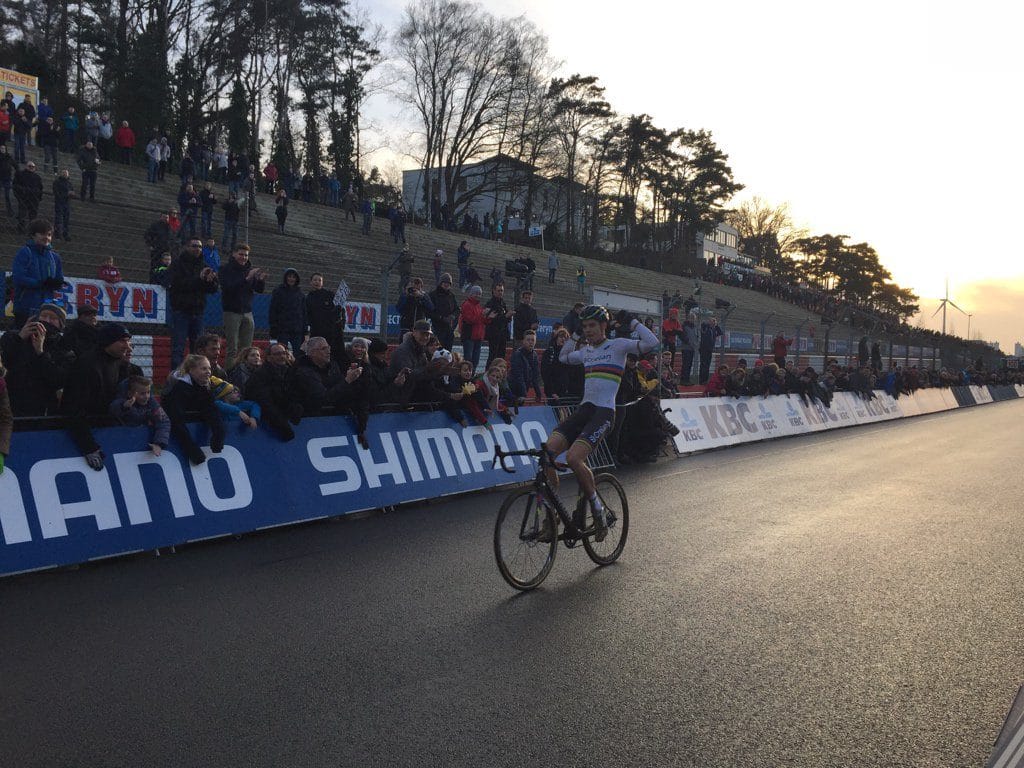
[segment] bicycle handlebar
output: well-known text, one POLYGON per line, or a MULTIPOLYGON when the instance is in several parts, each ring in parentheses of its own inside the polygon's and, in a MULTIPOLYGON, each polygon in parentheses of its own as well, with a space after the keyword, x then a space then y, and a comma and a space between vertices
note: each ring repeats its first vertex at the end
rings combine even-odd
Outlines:
POLYGON ((530 456, 538 458, 542 458, 547 455, 546 443, 542 443, 540 448, 512 451, 503 451, 499 445, 495 445, 495 453, 492 459, 492 468, 500 462, 501 468, 505 471, 513 474, 517 471, 514 468, 510 469, 506 464, 506 459, 510 457, 521 456, 530 456))

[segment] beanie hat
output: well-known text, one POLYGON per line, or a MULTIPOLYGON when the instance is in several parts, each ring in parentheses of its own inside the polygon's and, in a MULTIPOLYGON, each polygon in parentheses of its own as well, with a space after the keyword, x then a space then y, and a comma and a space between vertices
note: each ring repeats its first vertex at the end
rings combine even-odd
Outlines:
POLYGON ((211 376, 210 381, 210 390, 215 400, 225 399, 236 388, 229 382, 221 379, 217 377, 211 376))
POLYGON ((452 278, 451 274, 446 272, 447 273, 442 273, 440 277, 439 284, 447 283, 452 285, 452 278))
POLYGON ((48 310, 56 314, 59 319, 61 328, 63 328, 66 322, 66 312, 64 308, 52 302, 44 302, 39 308, 39 313, 45 310, 48 310))
POLYGON ((103 349, 112 344, 123 339, 131 337, 131 333, 123 325, 113 323, 105 325, 99 329, 97 337, 97 348, 103 349))
POLYGON ((378 337, 373 337, 370 342, 368 352, 372 355, 387 351, 387 345, 385 341, 378 337))

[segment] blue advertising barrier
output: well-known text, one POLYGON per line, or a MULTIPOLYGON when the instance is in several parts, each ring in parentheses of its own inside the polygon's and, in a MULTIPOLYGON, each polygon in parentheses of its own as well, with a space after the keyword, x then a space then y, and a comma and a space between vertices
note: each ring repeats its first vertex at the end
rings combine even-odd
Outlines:
MULTIPOLYGON (((523 407, 513 423, 461 428, 443 413, 387 413, 370 416, 369 451, 358 446, 349 417, 319 417, 302 420, 294 440, 284 444, 265 431, 229 425, 227 444, 219 455, 205 449, 209 460, 196 467, 179 454, 175 443, 158 458, 147 449, 148 434, 144 428, 113 427, 94 431, 107 456, 103 471, 90 470, 64 431, 16 432, 6 470, 0 476, 0 575, 74 563, 475 490, 531 479, 536 469, 528 457, 515 459, 515 476, 490 467, 495 441, 510 450, 539 446, 557 422, 551 407, 523 407)), ((193 434, 204 445, 205 427, 192 425, 193 434)))

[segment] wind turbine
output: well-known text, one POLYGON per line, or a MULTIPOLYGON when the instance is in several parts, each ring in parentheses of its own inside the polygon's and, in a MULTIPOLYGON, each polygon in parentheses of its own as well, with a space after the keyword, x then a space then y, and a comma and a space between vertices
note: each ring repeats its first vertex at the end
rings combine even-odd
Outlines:
POLYGON ((950 299, 948 293, 948 276, 945 281, 945 296, 940 302, 940 306, 932 316, 934 318, 941 309, 942 313, 942 334, 946 335, 946 314, 947 304, 950 305, 967 316, 967 313, 950 299))

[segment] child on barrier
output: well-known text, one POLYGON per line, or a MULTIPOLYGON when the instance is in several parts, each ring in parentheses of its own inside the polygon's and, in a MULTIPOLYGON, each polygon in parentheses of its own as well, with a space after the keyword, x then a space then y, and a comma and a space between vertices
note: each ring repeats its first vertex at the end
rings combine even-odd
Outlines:
POLYGON ((211 392, 214 398, 214 404, 226 423, 237 420, 243 425, 253 429, 257 427, 261 413, 260 406, 255 402, 241 399, 241 391, 229 382, 211 375, 210 382, 211 392))
POLYGON ((3 472, 6 458, 10 453, 11 437, 13 429, 13 414, 5 379, 6 372, 0 359, 0 476, 3 472))
POLYGON ((473 395, 476 390, 473 380, 474 368, 472 361, 468 360, 458 361, 448 350, 438 350, 433 359, 445 359, 450 363, 454 361, 458 362, 459 368, 458 373, 441 377, 434 386, 442 405, 442 410, 463 427, 467 426, 463 408, 464 399, 473 395))
POLYGON ((166 413, 152 396, 152 381, 146 377, 135 375, 127 379, 124 393, 113 400, 110 405, 110 414, 127 426, 147 426, 151 429, 148 444, 154 456, 160 456, 163 450, 167 448, 170 434, 170 422, 166 413))
POLYGON ((507 425, 512 423, 513 415, 505 404, 514 400, 505 381, 507 374, 507 365, 503 359, 499 358, 489 365, 486 372, 475 383, 472 396, 464 398, 464 407, 478 424, 485 426, 490 430, 489 416, 496 412, 507 425))

